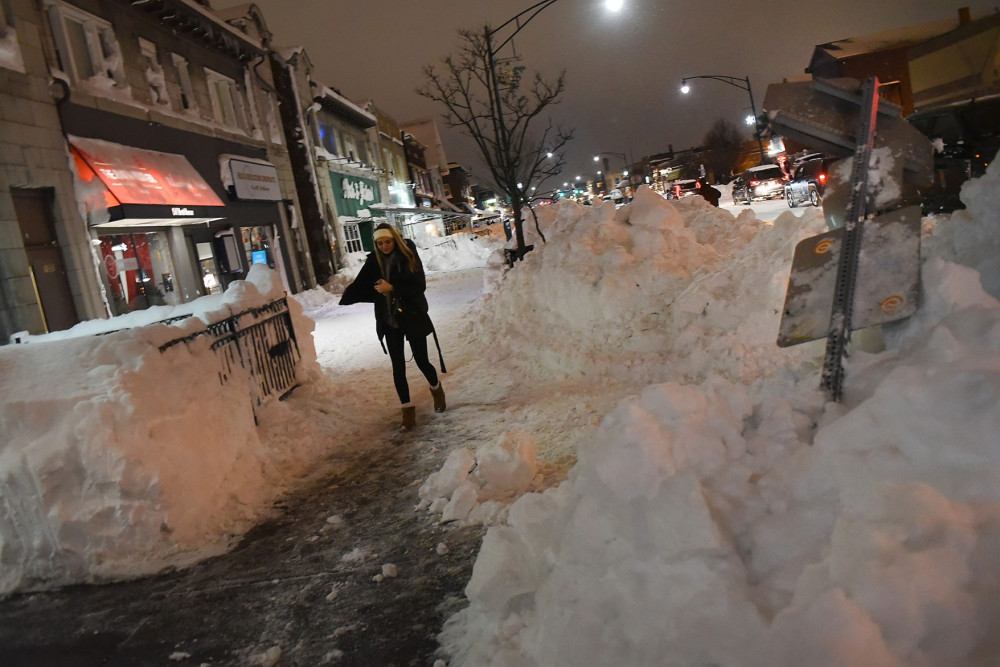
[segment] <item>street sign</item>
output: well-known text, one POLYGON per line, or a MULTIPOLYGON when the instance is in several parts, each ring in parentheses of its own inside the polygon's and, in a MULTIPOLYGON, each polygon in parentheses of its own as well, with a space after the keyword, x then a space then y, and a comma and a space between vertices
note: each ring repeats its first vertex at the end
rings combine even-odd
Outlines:
MULTIPOLYGON (((916 311, 918 303, 921 211, 919 206, 910 206, 878 216, 863 223, 851 321, 851 330, 861 329, 906 318, 916 311)), ((839 228, 801 241, 795 248, 777 344, 786 347, 827 337, 831 327, 836 281, 845 229, 839 228)))

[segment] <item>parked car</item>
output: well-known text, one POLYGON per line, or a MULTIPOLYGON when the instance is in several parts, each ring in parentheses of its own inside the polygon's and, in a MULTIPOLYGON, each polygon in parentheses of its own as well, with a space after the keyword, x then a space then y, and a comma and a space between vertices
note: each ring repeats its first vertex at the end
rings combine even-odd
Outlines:
POLYGON ((752 200, 772 199, 784 196, 784 187, 787 179, 783 170, 778 165, 761 165, 746 170, 734 183, 733 192, 734 202, 741 202, 748 205, 752 200))
POLYGON ((667 195, 667 199, 678 199, 697 194, 698 181, 694 179, 685 179, 673 181, 667 195))
POLYGON ((792 178, 784 185, 784 197, 789 207, 794 209, 798 204, 807 202, 813 206, 820 206, 828 178, 828 170, 833 159, 819 156, 795 163, 792 168, 792 178))

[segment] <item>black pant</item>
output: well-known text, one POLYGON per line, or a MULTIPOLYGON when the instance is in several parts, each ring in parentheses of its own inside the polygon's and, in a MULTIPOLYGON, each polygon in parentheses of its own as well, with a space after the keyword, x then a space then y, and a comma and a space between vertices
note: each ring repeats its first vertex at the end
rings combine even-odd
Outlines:
POLYGON ((431 386, 438 385, 437 371, 429 360, 426 336, 417 336, 407 339, 401 329, 389 328, 385 336, 386 347, 392 363, 394 384, 401 404, 410 403, 410 395, 406 375, 406 362, 404 348, 404 340, 409 340, 410 346, 414 361, 431 386))

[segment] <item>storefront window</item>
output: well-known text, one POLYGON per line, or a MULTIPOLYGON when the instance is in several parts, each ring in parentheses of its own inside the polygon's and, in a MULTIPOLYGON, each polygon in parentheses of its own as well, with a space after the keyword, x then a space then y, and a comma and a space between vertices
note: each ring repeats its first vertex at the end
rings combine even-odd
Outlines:
POLYGON ((174 305, 179 303, 179 296, 175 290, 173 264, 165 237, 162 233, 110 234, 99 238, 104 267, 103 277, 107 287, 114 314, 119 315, 157 305, 174 305))
POLYGON ((221 293, 223 289, 218 266, 216 262, 211 243, 204 242, 195 244, 197 251, 203 286, 206 294, 214 294, 221 293))
POLYGON ((268 227, 264 226, 246 227, 241 228, 242 239, 248 265, 259 264, 264 264, 271 268, 275 268, 273 252, 268 227))

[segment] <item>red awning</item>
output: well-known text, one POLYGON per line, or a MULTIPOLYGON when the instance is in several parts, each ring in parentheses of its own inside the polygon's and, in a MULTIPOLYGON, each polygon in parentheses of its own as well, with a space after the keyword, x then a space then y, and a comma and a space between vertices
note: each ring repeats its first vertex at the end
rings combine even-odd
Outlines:
MULTIPOLYGON (((103 185, 103 203, 109 210, 112 221, 133 218, 175 218, 177 210, 184 208, 183 217, 219 216, 225 204, 184 156, 136 148, 102 140, 70 136, 69 140, 80 180, 85 184, 96 185, 95 180, 103 185), (149 207, 165 207, 161 211, 149 207)), ((92 200, 88 200, 91 207, 98 204, 92 200)))

